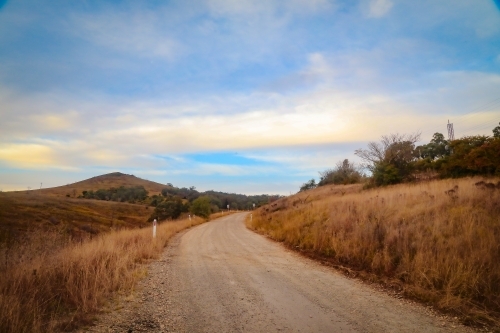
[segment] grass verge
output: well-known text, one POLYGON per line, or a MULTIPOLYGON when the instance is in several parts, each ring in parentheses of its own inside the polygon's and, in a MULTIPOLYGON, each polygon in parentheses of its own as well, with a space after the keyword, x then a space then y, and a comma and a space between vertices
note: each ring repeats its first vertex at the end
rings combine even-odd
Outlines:
POLYGON ((114 294, 131 292, 138 280, 144 275, 145 270, 141 263, 159 256, 170 238, 179 231, 204 222, 200 217, 192 220, 182 220, 163 223, 158 226, 157 237, 152 239, 152 228, 125 230, 102 234, 89 240, 77 243, 61 241, 61 237, 56 233, 44 232, 31 235, 14 247, 2 249, 0 265, 0 332, 45 332, 66 331, 88 323, 101 306, 114 294))
MULTIPOLYGON (((385 188, 363 191, 358 187, 327 186, 286 198, 261 208, 254 213, 252 221, 247 220, 247 226, 310 256, 322 259, 370 279, 387 282, 400 289, 407 296, 433 305, 439 309, 460 316, 465 323, 483 324, 500 327, 500 188, 481 184, 478 178, 434 181, 409 185, 405 184, 385 188)), ((489 184, 497 183, 498 179, 484 181, 489 184)))

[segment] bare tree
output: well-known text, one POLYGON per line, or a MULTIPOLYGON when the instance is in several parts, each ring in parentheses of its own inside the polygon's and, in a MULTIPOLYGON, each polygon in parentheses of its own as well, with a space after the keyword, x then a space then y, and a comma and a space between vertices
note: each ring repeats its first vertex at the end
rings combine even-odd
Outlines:
POLYGON ((414 157, 413 151, 415 143, 419 141, 421 133, 417 132, 412 134, 402 134, 396 133, 382 136, 380 142, 376 142, 372 141, 368 143, 367 149, 356 149, 354 154, 361 158, 364 162, 361 166, 373 172, 377 164, 384 162, 388 162, 388 163, 400 161, 408 162, 412 160, 414 157))

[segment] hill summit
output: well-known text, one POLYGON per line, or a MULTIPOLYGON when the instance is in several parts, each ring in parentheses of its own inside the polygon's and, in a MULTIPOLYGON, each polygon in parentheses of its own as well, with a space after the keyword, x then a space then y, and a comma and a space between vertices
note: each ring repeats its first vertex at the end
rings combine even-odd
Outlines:
POLYGON ((160 194, 161 190, 169 186, 137 177, 133 175, 126 174, 119 172, 114 172, 94 177, 85 180, 62 186, 39 190, 44 194, 56 196, 65 196, 76 197, 84 191, 103 189, 117 188, 122 186, 127 187, 143 186, 148 191, 149 195, 160 194))

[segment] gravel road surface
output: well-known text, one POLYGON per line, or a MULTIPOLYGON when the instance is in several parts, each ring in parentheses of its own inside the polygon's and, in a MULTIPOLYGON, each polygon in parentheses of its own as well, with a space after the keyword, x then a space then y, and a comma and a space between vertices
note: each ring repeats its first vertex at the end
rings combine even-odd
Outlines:
POLYGON ((462 326, 455 320, 440 316, 427 308, 388 294, 354 279, 350 279, 330 268, 303 257, 264 237, 246 229, 244 225, 245 213, 238 213, 198 226, 174 237, 160 260, 150 265, 148 277, 143 280, 135 297, 120 302, 116 309, 100 316, 95 326, 88 328, 83 331, 104 332, 317 332, 474 332, 474 330, 462 326))

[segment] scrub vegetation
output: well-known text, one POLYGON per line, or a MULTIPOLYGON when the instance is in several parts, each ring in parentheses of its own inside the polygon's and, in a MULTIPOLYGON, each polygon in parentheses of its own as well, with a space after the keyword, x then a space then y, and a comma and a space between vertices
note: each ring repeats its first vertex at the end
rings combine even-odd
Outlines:
POLYGON ((0 332, 42 332, 67 331, 90 322, 99 309, 106 305, 112 296, 118 294, 127 295, 132 292, 137 281, 147 274, 144 264, 149 260, 157 258, 171 237, 180 230, 202 223, 205 219, 195 218, 160 224, 157 231, 157 237, 153 240, 151 228, 123 230, 103 234, 76 242, 58 232, 42 231, 27 233, 24 237, 8 247, 4 243, 1 248, 0 273, 0 332))
POLYGON ((350 162, 346 159, 342 162, 337 163, 336 167, 320 172, 320 180, 317 184, 314 178, 306 182, 300 187, 300 191, 306 191, 321 186, 331 184, 341 184, 364 183, 366 188, 392 185, 401 183, 442 178, 455 178, 471 176, 500 176, 500 124, 492 130, 493 136, 480 135, 468 136, 449 141, 440 133, 435 133, 428 144, 416 145, 420 140, 420 133, 406 134, 395 133, 382 136, 379 142, 373 141, 368 143, 367 147, 358 149, 354 152, 362 161, 361 166, 350 162), (361 172, 365 169, 371 176, 366 176, 361 172))
POLYGON ((252 220, 246 221, 249 227, 306 254, 327 261, 352 275, 361 276, 367 279, 386 283, 401 291, 407 296, 433 305, 437 308, 460 316, 465 323, 480 323, 500 325, 500 178, 475 178, 436 180, 363 190, 361 185, 327 185, 276 201, 255 211, 252 220))

